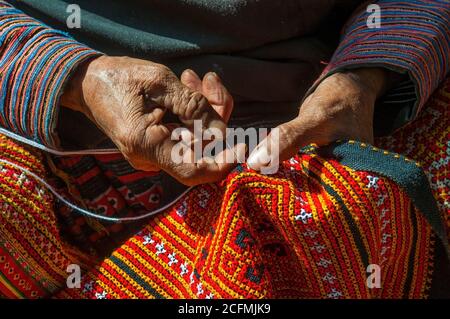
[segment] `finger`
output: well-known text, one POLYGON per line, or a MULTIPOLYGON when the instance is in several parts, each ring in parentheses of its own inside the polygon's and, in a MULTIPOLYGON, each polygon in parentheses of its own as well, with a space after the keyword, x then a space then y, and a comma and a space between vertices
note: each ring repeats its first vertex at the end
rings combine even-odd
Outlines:
POLYGON ((274 167, 283 161, 288 159, 297 154, 300 148, 313 142, 313 138, 310 132, 311 125, 303 120, 297 118, 297 119, 291 121, 283 124, 272 130, 268 136, 253 150, 248 158, 247 163, 249 167, 255 170, 263 172, 264 169, 274 167))
POLYGON ((193 185, 216 182, 224 179, 235 166, 238 162, 242 162, 245 157, 246 149, 246 144, 237 144, 232 149, 228 148, 217 154, 214 158, 206 157, 199 160, 194 167, 187 167, 187 169, 193 169, 192 174, 188 178, 184 178, 184 182, 193 185))
POLYGON ((182 83, 192 90, 195 91, 202 92, 202 81, 199 77, 194 71, 190 69, 186 69, 181 75, 180 79, 182 83))
POLYGON ((228 91, 222 83, 218 75, 213 72, 208 72, 204 77, 202 83, 202 92, 208 100, 219 115, 223 118, 225 122, 228 122, 232 112, 233 108, 233 100, 231 96, 228 91))
POLYGON ((193 127, 194 120, 200 120, 203 128, 215 128, 220 130, 225 136, 226 124, 222 118, 212 107, 206 98, 199 92, 193 90, 184 85, 174 77, 169 79, 164 86, 163 91, 151 98, 156 103, 169 109, 173 114, 177 115, 183 124, 189 127, 193 127))
POLYGON ((156 124, 161 122, 163 118, 166 111, 166 109, 165 108, 157 107, 153 107, 152 109, 148 111, 149 112, 145 114, 145 118, 147 119, 147 123, 151 125, 156 124))
POLYGON ((246 144, 237 144, 232 148, 228 148, 222 151, 214 157, 202 157, 197 160, 189 146, 182 155, 183 162, 174 161, 172 151, 176 143, 172 140, 166 140, 159 149, 158 154, 160 163, 165 163, 163 169, 169 174, 182 183, 191 186, 206 183, 215 182, 225 178, 228 173, 235 167, 238 162, 243 162, 245 157, 246 149, 246 144))

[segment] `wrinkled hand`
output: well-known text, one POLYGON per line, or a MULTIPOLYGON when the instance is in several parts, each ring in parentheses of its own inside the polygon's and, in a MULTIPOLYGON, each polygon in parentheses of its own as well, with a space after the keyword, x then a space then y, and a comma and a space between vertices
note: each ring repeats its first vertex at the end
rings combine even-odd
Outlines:
POLYGON ((340 139, 351 139, 373 143, 373 117, 376 99, 385 90, 386 82, 386 76, 385 71, 378 69, 359 69, 353 71, 331 75, 320 83, 312 94, 307 97, 301 106, 298 117, 291 121, 278 126, 279 138, 274 134, 269 134, 250 155, 247 162, 250 167, 256 170, 260 170, 277 160, 282 161, 290 158, 296 154, 301 147, 314 143, 320 146, 325 145, 340 139), (277 143, 278 151, 271 152, 273 143, 277 143))
MULTIPOLYGON (((210 159, 201 159, 195 163, 174 163, 171 159, 171 151, 177 141, 171 140, 171 132, 178 126, 174 124, 162 124, 162 118, 166 111, 174 113, 186 128, 192 129, 193 120, 202 120, 203 128, 216 128, 225 134, 226 124, 233 106, 232 98, 214 73, 208 73, 202 81, 193 71, 184 71, 180 81, 166 66, 134 58, 101 56, 80 67, 71 79, 61 100, 63 105, 82 112, 92 120, 115 144, 132 166, 139 170, 153 171, 162 169, 186 185, 191 185, 221 180, 233 167, 234 163, 224 163, 210 159)), ((243 145, 239 145, 234 149, 228 149, 216 156, 226 156, 226 151, 238 154, 245 152, 243 145)))

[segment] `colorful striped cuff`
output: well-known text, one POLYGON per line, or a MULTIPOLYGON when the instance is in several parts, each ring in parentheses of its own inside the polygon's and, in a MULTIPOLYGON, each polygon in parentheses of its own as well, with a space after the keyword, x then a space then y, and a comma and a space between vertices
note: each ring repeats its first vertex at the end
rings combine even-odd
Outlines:
POLYGON ((413 0, 403 1, 382 0, 374 2, 378 4, 381 10, 380 28, 369 28, 367 22, 370 18, 371 12, 366 12, 366 6, 351 18, 344 29, 342 39, 330 62, 309 93, 326 77, 341 70, 364 67, 383 67, 409 76, 411 85, 408 100, 403 94, 397 95, 395 86, 392 92, 387 92, 390 103, 398 97, 397 103, 405 103, 410 106, 410 119, 416 115, 432 93, 444 79, 450 68, 450 4, 449 0, 441 1, 421 1, 413 0))
POLYGON ((0 97, 0 125, 9 130, 52 148, 58 148, 59 140, 56 131, 56 123, 60 97, 65 83, 73 70, 81 63, 93 57, 101 54, 77 42, 63 32, 52 29, 27 16, 15 8, 6 6, 4 2, 0 2, 0 88, 2 93, 0 97))

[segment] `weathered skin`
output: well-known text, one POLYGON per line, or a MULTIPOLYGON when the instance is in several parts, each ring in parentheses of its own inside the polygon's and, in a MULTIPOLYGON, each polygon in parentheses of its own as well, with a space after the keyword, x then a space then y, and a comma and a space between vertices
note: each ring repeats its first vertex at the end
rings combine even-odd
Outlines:
MULTIPOLYGON (((83 113, 91 119, 116 145, 133 167, 141 170, 152 171, 163 169, 184 184, 192 185, 220 180, 233 168, 234 164, 204 158, 197 162, 176 164, 171 160, 171 151, 176 142, 171 139, 171 132, 177 125, 160 123, 166 110, 176 115, 187 128, 191 128, 194 120, 201 120, 205 128, 216 128, 225 133, 226 123, 231 113, 233 105, 232 98, 214 73, 207 73, 202 82, 193 71, 188 70, 184 72, 180 80, 165 66, 147 61, 126 57, 115 57, 101 56, 82 66, 71 79, 61 100, 63 105, 83 113)), ((234 152, 242 157, 245 152, 245 145, 238 145, 233 149, 226 149, 223 153, 234 152)), ((227 156, 225 153, 216 156, 227 156)))
POLYGON ((271 140, 271 134, 255 148, 248 160, 249 166, 256 170, 269 165, 275 156, 279 156, 280 162, 293 156, 300 147, 313 143, 320 145, 325 145, 340 139, 351 139, 373 143, 373 118, 376 99, 384 92, 387 84, 387 76, 384 70, 373 68, 371 69, 360 69, 349 72, 333 74, 321 82, 312 94, 308 96, 302 104, 297 118, 279 126, 279 149, 277 154, 271 154, 270 150, 271 140))
MULTIPOLYGON (((175 164, 171 159, 171 151, 176 142, 170 139, 172 130, 177 126, 171 124, 163 124, 161 120, 165 112, 171 112, 176 115, 184 126, 191 129, 194 120, 202 119, 205 128, 216 128, 224 132, 233 107, 232 98, 215 73, 207 73, 202 81, 192 70, 186 70, 182 75, 180 81, 166 66, 135 58, 101 56, 83 65, 71 79, 65 92, 62 97, 62 104, 85 114, 114 142, 125 157, 135 168, 149 171, 164 170, 184 184, 193 185, 220 180, 234 167, 234 163, 222 163, 223 161, 205 158, 196 163, 175 164)), ((315 90, 302 104, 297 118, 279 126, 279 152, 273 155, 270 151, 271 134, 253 151, 248 160, 249 166, 256 170, 268 165, 274 157, 279 156, 280 161, 289 158, 297 152, 300 147, 313 143, 325 145, 338 139, 351 139, 373 142, 373 116, 376 100, 386 88, 388 75, 382 69, 368 68, 333 74, 322 81, 315 90)), ((216 158, 223 158, 227 152, 234 152, 241 159, 245 151, 245 145, 240 144, 217 155, 216 158)))

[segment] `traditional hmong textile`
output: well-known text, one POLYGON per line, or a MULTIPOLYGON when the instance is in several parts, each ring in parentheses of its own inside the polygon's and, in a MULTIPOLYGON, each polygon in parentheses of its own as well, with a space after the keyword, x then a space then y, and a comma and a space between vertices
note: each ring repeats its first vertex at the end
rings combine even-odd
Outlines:
MULTIPOLYGON (((142 213, 156 209, 160 206, 162 194, 162 174, 137 171, 120 155, 114 155, 53 157, 47 161, 52 167, 52 172, 60 178, 50 178, 57 190, 67 197, 75 200, 80 205, 91 211, 105 216, 124 217, 136 216, 142 213)), ((60 222, 61 230, 69 241, 90 255, 96 257, 108 255, 133 232, 137 231, 141 223, 115 224, 100 222, 91 218, 86 218, 78 214, 64 204, 58 203, 55 207, 61 217, 60 222)))
MULTIPOLYGON (((266 177, 247 171, 235 172, 219 185, 200 186, 165 214, 157 217, 146 227, 117 250, 96 269, 85 275, 81 289, 65 289, 58 297, 107 298, 179 298, 262 297, 311 298, 426 297, 431 284, 435 236, 425 216, 428 204, 415 203, 424 209, 419 213, 403 189, 379 172, 384 171, 401 184, 400 178, 417 171, 414 162, 395 154, 357 143, 347 143, 333 150, 339 161, 319 156, 313 148, 286 162, 280 173, 273 177, 266 177), (366 267, 370 264, 379 264, 383 275, 381 289, 369 289, 366 284, 366 267), (357 165, 371 167, 379 173, 350 169, 357 165), (387 168, 393 163, 393 171, 387 168)), ((420 118, 391 137, 378 142, 383 145, 405 151, 423 164, 442 214, 449 216, 448 198, 449 194, 449 111, 450 80, 435 95, 420 118)), ((415 199, 424 200, 425 194, 419 194, 415 199)), ((410 185, 409 193, 414 193, 414 185, 410 185)))
POLYGON ((432 260, 433 237, 424 217, 414 209, 406 195, 395 184, 377 175, 353 171, 333 161, 326 161, 315 155, 305 154, 292 159, 277 177, 264 177, 251 172, 233 173, 223 185, 198 187, 170 211, 152 220, 148 226, 118 249, 94 271, 85 276, 82 289, 66 289, 61 296, 108 298, 263 298, 316 298, 420 297, 426 295, 432 260), (378 264, 383 270, 383 289, 369 289, 366 284, 368 264, 378 264))
MULTIPOLYGON (((156 217, 115 251, 110 257, 94 267, 86 262, 86 257, 59 236, 60 228, 66 218, 83 219, 75 215, 55 217, 52 197, 34 181, 7 165, 3 165, 0 183, 2 211, 0 218, 0 294, 9 297, 51 297, 111 298, 182 297, 194 298, 247 297, 253 298, 266 297, 318 298, 373 297, 427 297, 432 283, 435 249, 440 231, 425 193, 415 196, 413 191, 428 183, 417 183, 406 189, 408 177, 421 176, 415 162, 396 154, 354 142, 338 144, 333 148, 308 148, 286 163, 276 176, 265 177, 246 170, 236 171, 220 184, 199 186, 167 212, 156 217), (80 289, 64 289, 66 282, 66 266, 72 263, 79 264, 86 270, 80 289), (369 289, 366 284, 368 264, 381 265, 381 289, 369 289)), ((420 118, 394 135, 377 142, 387 148, 399 149, 421 163, 427 175, 441 212, 448 218, 449 174, 449 112, 450 80, 433 96, 420 118)), ((40 175, 45 175, 41 156, 2 136, 0 145, 2 157, 28 168, 40 175)))
MULTIPOLYGON (((411 206, 411 201, 400 188, 385 177, 365 171, 354 171, 347 166, 366 165, 361 149, 386 156, 381 165, 386 167, 393 163, 412 164, 398 155, 358 144, 346 146, 355 147, 357 159, 341 156, 340 161, 326 160, 313 153, 299 155, 286 164, 278 178, 265 177, 248 172, 236 172, 220 185, 199 187, 170 211, 156 218, 143 230, 118 249, 95 270, 86 274, 81 290, 65 289, 58 297, 109 298, 180 297, 194 298, 223 297, 427 297, 433 270, 434 238, 423 215, 411 206), (384 269, 383 289, 368 289, 364 281, 367 277, 365 266, 369 263, 382 263, 384 269)), ((450 215, 449 199, 450 117, 450 82, 448 79, 435 94, 417 120, 392 135, 377 142, 382 147, 403 153, 420 162, 427 176, 442 215, 448 220, 450 215)))
MULTIPOLYGON (((119 248, 95 270, 85 276, 81 289, 66 289, 59 297, 118 298, 346 298, 382 297, 387 298, 418 298, 427 296, 432 268, 434 237, 425 216, 417 211, 404 191, 389 179, 373 173, 353 170, 332 159, 323 159, 312 149, 285 163, 279 174, 269 177, 246 171, 232 173, 222 184, 198 187, 166 213, 155 218, 145 228, 119 248), (367 266, 375 263, 382 268, 382 289, 371 289, 366 285, 367 266)), ((355 152, 362 161, 377 161, 376 151, 388 161, 399 161, 413 168, 416 164, 394 154, 371 150, 364 154, 367 144, 343 144, 343 152, 355 152)), ((420 169, 412 169, 416 174, 420 169)))
MULTIPOLYGON (((67 276, 66 269, 69 264, 75 263, 85 268, 90 264, 77 249, 71 247, 63 242, 60 236, 58 222, 54 213, 53 198, 50 193, 33 179, 28 177, 19 170, 0 163, 0 296, 11 298, 33 298, 47 296, 60 289, 67 276)), ((41 154, 35 152, 31 152, 0 134, 0 149, 1 159, 5 159, 22 166, 41 176, 45 176, 46 172, 41 154)))
MULTIPOLYGON (((8 214, 2 213, 0 223, 0 293, 7 297, 114 298, 178 297, 199 298, 242 297, 256 298, 265 297, 318 298, 375 297, 396 298, 411 297, 424 298, 428 296, 432 282, 435 248, 439 239, 435 232, 443 234, 425 191, 421 196, 410 196, 427 182, 413 183, 406 189, 409 178, 420 176, 420 171, 415 162, 396 154, 355 142, 338 144, 333 148, 309 148, 285 163, 277 175, 268 177, 245 170, 236 171, 221 183, 197 187, 171 209, 153 219, 135 235, 115 250, 113 254, 85 274, 80 289, 65 289, 66 268, 69 263, 79 263, 86 269, 83 256, 60 238, 58 227, 65 216, 55 217, 52 208, 53 200, 44 189, 40 198, 34 197, 35 188, 42 189, 32 180, 6 165, 2 169, 2 206, 8 214), (381 265, 381 289, 369 289, 366 283, 368 264, 381 265), (17 220, 23 220, 19 228, 17 220)), ((420 119, 378 143, 384 146, 401 149, 422 163, 441 211, 448 217, 448 195, 449 119, 450 80, 430 100, 420 119)), ((22 165, 41 175, 46 175, 39 156, 2 136, 1 156, 22 165)))
MULTIPOLYGON (((0 295, 10 297, 51 297, 60 289, 60 297, 112 298, 117 297, 310 297, 333 298, 358 297, 426 297, 432 284, 435 242, 442 240, 444 231, 426 189, 416 188, 427 185, 414 163, 398 156, 355 143, 337 144, 334 149, 305 150, 285 165, 276 176, 264 177, 247 170, 235 172, 220 184, 199 186, 172 209, 143 225, 106 224, 79 216, 59 204, 35 181, 8 165, 2 165, 0 179, 0 295), (81 265, 85 274, 81 289, 65 289, 66 267, 72 263, 81 265), (369 289, 365 283, 368 263, 379 263, 382 267, 382 289, 369 289), (101 262, 102 253, 115 250, 111 257, 101 262), (138 227, 140 231, 135 237, 128 234, 138 227)), ((59 97, 64 83, 78 64, 100 53, 68 37, 66 33, 51 28, 0 0, 0 123, 1 127, 51 147, 60 146, 56 130, 59 97)), ((358 11, 345 28, 342 40, 323 75, 349 67, 374 66, 389 67, 412 76, 387 93, 392 105, 417 103, 416 107, 405 117, 410 118, 427 100, 449 69, 449 4, 445 1, 398 1, 382 0, 377 2, 383 12, 380 28, 365 28, 370 12, 358 11)), ((48 178, 63 194, 84 207, 105 215, 130 216, 158 205, 161 188, 157 177, 131 170, 123 159, 112 156, 44 159, 37 153, 2 136, 0 140, 0 157, 12 161, 48 178)), ((449 217, 449 81, 434 97, 419 119, 380 143, 383 148, 402 153, 422 164, 442 214, 449 217)))
MULTIPOLYGON (((390 136, 381 139, 377 142, 382 148, 389 149, 404 154, 410 158, 420 162, 430 182, 431 188, 440 210, 446 221, 447 229, 447 237, 450 238, 450 130, 450 81, 446 80, 441 89, 436 91, 428 103, 428 107, 425 108, 418 119, 399 130, 390 136)), ((443 289, 447 291, 446 298, 450 297, 449 289, 450 285, 450 273, 447 268, 446 275, 441 277, 442 285, 443 289)), ((440 259, 445 258, 441 255, 440 259)))
POLYGON ((405 155, 410 158, 420 162, 430 182, 431 188, 436 199, 439 208, 446 220, 447 226, 447 230, 450 231, 450 80, 447 79, 440 88, 432 97, 418 119, 393 133, 392 135, 378 140, 379 146, 405 155))

